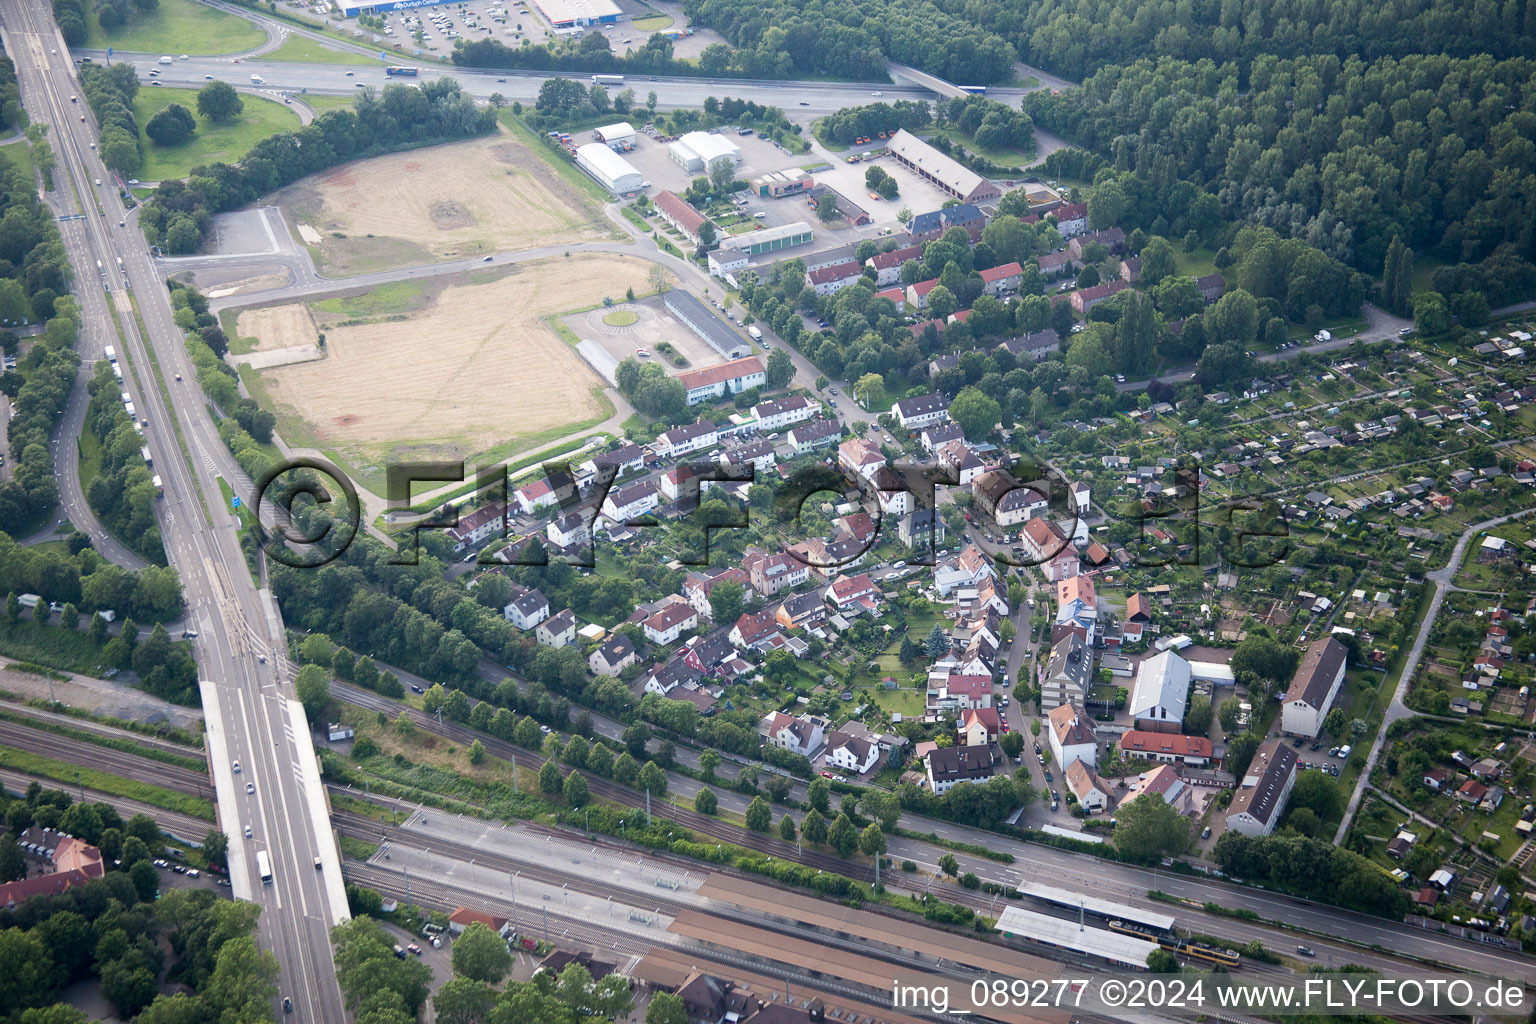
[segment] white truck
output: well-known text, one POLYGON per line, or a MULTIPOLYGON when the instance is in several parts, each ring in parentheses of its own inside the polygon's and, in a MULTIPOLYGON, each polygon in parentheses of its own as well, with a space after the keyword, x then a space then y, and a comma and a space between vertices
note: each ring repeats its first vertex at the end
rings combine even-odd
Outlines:
POLYGON ((107 360, 112 363, 116 363, 117 359, 114 346, 109 345, 104 347, 104 354, 107 360))
POLYGON ((251 82, 256 85, 264 85, 264 77, 254 74, 250 76, 251 82))
POLYGON ((170 56, 161 56, 157 62, 161 65, 169 65, 173 64, 173 58, 170 56))
POLYGON ((762 332, 754 325, 749 325, 747 328, 748 333, 755 341, 762 341, 762 332))

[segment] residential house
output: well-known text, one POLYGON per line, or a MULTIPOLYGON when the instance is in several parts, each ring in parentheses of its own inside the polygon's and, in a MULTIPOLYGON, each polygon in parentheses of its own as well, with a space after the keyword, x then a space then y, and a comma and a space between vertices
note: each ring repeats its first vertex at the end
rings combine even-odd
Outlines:
POLYGON ((1197 278, 1196 284, 1206 304, 1211 304, 1218 300, 1225 292, 1226 283, 1224 277, 1219 272, 1197 278))
POLYGON ((852 259, 806 272, 805 276, 806 284, 810 286, 816 295, 831 295, 863 279, 863 267, 852 259))
POLYGON ((476 546, 492 537, 501 535, 505 532, 507 506, 499 503, 492 503, 483 506, 466 516, 461 516, 457 525, 445 531, 448 537, 453 543, 453 551, 457 553, 476 546))
POLYGON ((824 595, 826 602, 833 605, 840 614, 846 615, 864 612, 873 616, 879 613, 880 590, 866 573, 855 576, 839 576, 826 588, 824 595))
POLYGON ((1121 735, 1119 743, 1120 750, 1127 755, 1178 765, 1203 768, 1210 764, 1213 754, 1213 744, 1208 738, 1175 733, 1129 730, 1121 735))
POLYGON ((1150 603, 1144 595, 1137 593, 1128 596, 1125 615, 1122 625, 1122 637, 1125 643, 1134 643, 1141 639, 1145 630, 1151 624, 1150 603))
POLYGON ((957 726, 957 740, 961 745, 972 746, 983 746, 997 740, 1001 727, 999 712, 994 708, 969 708, 962 710, 957 726))
POLYGON ((653 202, 659 215, 669 224, 677 230, 695 246, 699 245, 699 233, 706 218, 691 205, 669 190, 662 190, 654 195, 653 202))
POLYGON ((1298 759, 1293 749, 1277 738, 1261 744, 1254 755, 1230 803, 1225 821, 1227 829, 1248 836, 1268 835, 1273 831, 1283 813, 1297 775, 1298 759))
POLYGON ((709 601, 711 591, 720 583, 734 583, 743 587, 743 601, 750 601, 753 594, 750 576, 739 567, 710 569, 702 573, 691 573, 684 579, 683 592, 689 603, 702 618, 713 619, 712 608, 709 601))
POLYGON ((1039 255, 1035 257, 1035 261, 1043 278, 1050 280, 1063 276, 1070 271, 1072 264, 1071 256, 1064 250, 1039 255))
POLYGON ((688 406, 728 395, 733 395, 756 388, 762 388, 766 381, 763 363, 755 356, 743 357, 681 374, 678 378, 684 387, 688 406))
POLYGON ((811 756, 824 745, 826 722, 820 718, 808 715, 794 717, 775 711, 765 716, 759 727, 759 733, 772 745, 807 757, 811 756))
POLYGON ((1117 226, 1102 230, 1083 233, 1072 238, 1067 247, 1067 253, 1074 262, 1084 262, 1084 252, 1087 246, 1095 244, 1102 244, 1113 253, 1119 253, 1125 246, 1125 236, 1123 230, 1117 226))
POLYGON ((1079 705, 1069 702, 1052 709, 1047 716, 1047 729, 1049 746, 1056 763, 1064 768, 1077 760, 1087 761, 1088 767, 1097 768, 1097 734, 1091 719, 1085 714, 1079 705))
POLYGON ((922 256, 922 245, 910 245, 887 252, 877 254, 866 261, 866 266, 872 267, 876 273, 876 287, 883 289, 899 283, 901 276, 901 266, 908 260, 920 260, 922 256))
POLYGON ((654 449, 661 458, 676 458, 712 447, 719 442, 719 428, 711 421, 702 421, 697 423, 676 427, 659 435, 654 443, 654 449))
POLYGON ((1282 731, 1288 735, 1316 738, 1322 730, 1322 724, 1338 693, 1345 675, 1348 647, 1330 636, 1317 639, 1309 645, 1297 669, 1284 701, 1282 713, 1282 731))
POLYGON ((1094 681, 1092 648, 1077 632, 1069 632, 1053 645, 1040 683, 1042 709, 1049 712, 1069 703, 1081 706, 1087 698, 1094 681))
POLYGON ((942 560, 934 569, 934 585, 939 596, 947 598, 959 587, 978 584, 983 577, 996 575, 996 571, 991 560, 975 544, 968 544, 958 554, 942 560))
POLYGON ((1070 293, 1070 301, 1074 312, 1081 316, 1086 316, 1094 306, 1113 297, 1130 286, 1123 280, 1117 278, 1088 288, 1078 289, 1070 293))
POLYGON ((990 672, 972 673, 939 669, 929 673, 926 703, 927 714, 934 716, 943 711, 959 712, 969 708, 993 707, 992 677, 990 672))
POLYGON ((910 513, 899 518, 897 524, 898 539, 907 546, 920 549, 936 548, 945 544, 946 530, 944 519, 933 508, 917 508, 910 513))
POLYGON ((1086 203, 1075 203, 1060 206, 1052 213, 1056 220, 1057 231, 1065 238, 1071 238, 1088 229, 1088 215, 1086 203))
POLYGON ((1051 521, 1037 515, 1026 521, 1020 535, 1020 545, 1035 564, 1044 564, 1050 562, 1059 555, 1065 553, 1069 546, 1069 538, 1051 521))
POLYGON ((591 532, 588 516, 574 512, 556 518, 546 525, 546 537, 552 546, 562 549, 569 549, 588 544, 591 540, 591 532))
POLYGON ((695 628, 698 623, 699 615, 696 609, 685 600, 679 600, 671 603, 643 621, 642 626, 647 639, 659 646, 666 646, 676 641, 684 631, 695 628))
POLYGON ((1124 807, 1133 800, 1148 797, 1159 798, 1183 815, 1192 811, 1192 788, 1182 780, 1174 767, 1166 764, 1147 772, 1140 773, 1129 787, 1129 793, 1121 800, 1120 807, 1124 807))
POLYGON ((1081 760, 1070 762, 1064 771, 1066 785, 1084 811, 1091 814, 1104 812, 1111 804, 1111 786, 1096 775, 1090 766, 1081 760))
POLYGON ((550 608, 547 599, 538 589, 532 589, 514 597, 503 609, 505 618, 519 629, 526 630, 533 628, 550 616, 550 608))
POLYGON ((1006 348, 1020 361, 1028 360, 1036 362, 1042 361, 1060 349, 1060 337, 1054 329, 1048 328, 1040 331, 1027 333, 1001 342, 996 348, 1006 348))
POLYGON ((931 455, 936 453, 945 443, 955 440, 964 441, 963 432, 959 425, 951 421, 944 421, 925 427, 920 433, 920 439, 925 451, 931 455))
POLYGON ((1058 609, 1055 620, 1057 624, 1071 623, 1082 626, 1087 632, 1088 642, 1093 642, 1097 627, 1096 593, 1092 578, 1088 576, 1073 576, 1056 581, 1058 609))
POLYGON ((535 633, 537 642, 542 645, 558 649, 575 642, 577 629, 575 613, 569 609, 563 609, 537 625, 535 633))
POLYGON ((980 271, 983 284, 983 291, 987 294, 998 296, 1018 291, 1022 280, 1022 266, 1017 262, 1011 262, 980 271))
POLYGON ((602 513, 615 524, 622 525, 635 522, 659 506, 661 496, 650 481, 640 481, 626 486, 610 489, 602 506, 602 513))
POLYGON ((778 625, 785 629, 816 629, 827 619, 827 611, 822 591, 809 591, 805 593, 788 595, 778 606, 774 618, 778 625))
POLYGON ((870 740, 841 731, 835 731, 826 738, 826 752, 824 763, 829 768, 841 770, 857 776, 868 772, 878 763, 880 752, 879 746, 870 740))
POLYGON ((574 475, 562 471, 557 473, 552 477, 540 477, 513 491, 513 498, 524 515, 535 515, 541 510, 571 499, 576 494, 576 483, 574 475))
POLYGON ((614 633, 588 657, 589 669, 596 675, 616 677, 627 667, 637 662, 638 654, 632 641, 626 635, 614 633))
POLYGON ((925 395, 903 399, 893 404, 891 414, 898 422, 903 430, 913 432, 948 419, 949 399, 941 394, 932 393, 925 395))
POLYGON ((841 424, 835 419, 815 419, 797 425, 788 432, 787 441, 794 449, 797 455, 805 454, 814 450, 837 444, 841 436, 841 424))
POLYGON ((959 783, 984 781, 992 775, 994 762, 990 747, 976 746, 952 746, 947 748, 938 748, 929 753, 925 767, 929 788, 936 795, 941 795, 959 783))
POLYGON ((791 395, 783 398, 761 402, 753 407, 753 413, 757 421, 757 430, 762 431, 777 431, 812 418, 819 409, 819 405, 800 395, 791 395))
POLYGON ((839 445, 838 461, 853 477, 867 481, 872 480, 878 470, 886 465, 886 459, 875 442, 866 438, 850 438, 839 445))
POLYGON ((770 597, 786 589, 793 589, 805 583, 808 577, 808 568, 804 563, 787 554, 775 553, 744 560, 743 568, 750 572, 753 590, 764 597, 770 597))

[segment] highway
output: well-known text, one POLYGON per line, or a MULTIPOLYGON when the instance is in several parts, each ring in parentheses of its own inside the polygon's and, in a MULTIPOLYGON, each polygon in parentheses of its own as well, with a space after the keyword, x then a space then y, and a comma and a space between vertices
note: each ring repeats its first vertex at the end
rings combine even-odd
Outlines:
MULTIPOLYGON (((124 385, 149 425, 145 431, 166 489, 159 524, 170 563, 181 575, 199 663, 221 828, 230 836, 231 879, 235 895, 263 906, 257 938, 280 962, 279 995, 290 996, 301 1021, 340 1021, 345 1015, 332 961, 328 930, 347 915, 338 854, 329 830, 313 747, 289 687, 278 675, 284 634, 269 595, 258 592, 245 567, 233 515, 223 511, 216 477, 223 474, 244 494, 250 489, 224 449, 195 380, 163 283, 151 263, 140 233, 110 186, 110 177, 91 147, 97 130, 83 99, 67 49, 43 0, 6 0, 0 12, 5 51, 15 63, 24 103, 34 121, 47 122, 59 162, 54 178, 61 198, 83 216, 60 224, 85 322, 78 350, 88 367, 109 343, 121 347, 128 377, 124 385), (274 864, 274 884, 264 886, 254 876, 255 844, 268 848, 274 864), (241 833, 248 824, 256 838, 247 842, 241 833), (233 772, 234 759, 245 766, 241 775, 233 772)), ((64 435, 56 446, 71 449, 75 438, 64 435)))
MULTIPOLYGON (((202 88, 208 75, 241 88, 255 87, 274 93, 304 90, 324 94, 352 94, 361 84, 381 88, 388 80, 415 84, 443 77, 456 78, 466 93, 482 101, 499 92, 507 101, 533 102, 544 80, 561 76, 590 83, 590 75, 508 70, 483 70, 422 63, 419 77, 412 79, 388 79, 382 66, 264 61, 260 57, 222 56, 193 56, 164 67, 157 64, 160 54, 115 53, 111 61, 132 63, 140 73, 141 85, 157 79, 167 86, 202 88), (257 86, 251 81, 252 74, 265 80, 257 86), (147 77, 150 70, 160 72, 154 80, 147 77)), ((907 84, 779 81, 630 75, 623 84, 643 100, 647 92, 656 91, 659 108, 700 108, 707 97, 732 97, 782 108, 791 119, 802 119, 872 102, 875 90, 882 93, 880 102, 934 100, 931 90, 907 84)), ((989 96, 1016 108, 1026 89, 1000 88, 989 90, 989 96)), ((105 51, 79 50, 75 54, 106 62, 105 51)))

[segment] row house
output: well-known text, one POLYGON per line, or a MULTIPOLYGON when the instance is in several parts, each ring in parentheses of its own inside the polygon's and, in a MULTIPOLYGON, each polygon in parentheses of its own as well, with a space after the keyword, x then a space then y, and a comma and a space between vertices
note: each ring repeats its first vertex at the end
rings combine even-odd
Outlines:
POLYGON ((785 630, 798 629, 813 630, 819 628, 828 616, 822 591, 810 591, 802 594, 791 594, 780 603, 774 614, 774 621, 785 630))
POLYGON ((1123 280, 1115 279, 1089 288, 1075 290, 1071 294, 1070 299, 1073 310, 1080 315, 1086 315, 1096 305, 1111 298, 1129 287, 1123 280))
POLYGON ((1056 219, 1056 230, 1065 238, 1071 238, 1088 229, 1088 216, 1086 203, 1076 203, 1060 206, 1053 212, 1056 219))
POLYGON ((742 467, 751 466, 755 474, 767 474, 776 464, 777 457, 774 445, 769 441, 764 440, 742 445, 721 453, 719 459, 721 465, 727 467, 742 467))
POLYGON ((877 472, 886 465, 886 459, 875 442, 865 438, 852 438, 843 442, 839 446, 838 462, 856 478, 868 481, 872 481, 877 472))
POLYGON ((914 310, 926 309, 928 296, 940 283, 938 277, 914 283, 907 286, 904 292, 905 303, 908 308, 914 310))
POLYGON ((1017 261, 986 269, 979 272, 983 282, 983 291, 987 294, 998 296, 1018 291, 1022 281, 1022 267, 1017 261))
POLYGON ((1060 349, 1060 336, 1053 328, 1047 328, 1040 331, 1032 332, 1000 342, 995 349, 1006 349, 1018 360, 1042 361, 1060 349))
POLYGON ((653 447, 660 457, 675 458, 712 447, 719 442, 719 428, 708 420, 677 427, 658 435, 653 447))
POLYGON ((583 486, 606 471, 613 471, 615 479, 627 473, 640 471, 644 467, 645 459, 643 450, 635 443, 626 443, 614 450, 600 453, 580 464, 577 473, 578 483, 583 486))
POLYGON ((806 282, 818 296, 835 294, 839 291, 863 279, 862 267, 855 261, 849 260, 809 271, 805 274, 806 282))
POLYGON ((1121 735, 1119 746, 1122 752, 1132 756, 1173 764, 1201 768, 1207 767, 1212 760, 1214 747, 1210 739, 1202 736, 1191 736, 1178 733, 1170 733, 1130 730, 1121 735))
POLYGON ((878 290, 872 298, 888 300, 895 305, 897 313, 904 314, 908 311, 906 291, 904 287, 899 285, 892 287, 878 290))
POLYGON ((457 525, 445 531, 456 553, 475 547, 494 536, 498 536, 505 530, 507 505, 493 503, 481 507, 469 515, 460 517, 457 525))
POLYGON ((819 403, 814 403, 802 395, 792 395, 783 398, 761 402, 752 407, 758 431, 777 431, 812 418, 819 410, 819 403))
POLYGON ((891 414, 898 422, 904 431, 912 432, 948 420, 949 399, 942 394, 931 393, 926 395, 912 397, 900 400, 892 405, 891 414))
POLYGON ((1050 280, 1064 276, 1071 270, 1072 261, 1065 249, 1055 252, 1043 254, 1036 256, 1035 261, 1043 278, 1050 280))
POLYGON ((910 245, 887 252, 877 254, 866 261, 866 265, 875 270, 877 288, 886 288, 900 282, 902 265, 908 260, 920 260, 922 256, 922 245, 910 245))
POLYGON ((836 419, 813 419, 808 422, 796 425, 788 432, 787 441, 799 455, 837 444, 841 437, 841 425, 836 419))

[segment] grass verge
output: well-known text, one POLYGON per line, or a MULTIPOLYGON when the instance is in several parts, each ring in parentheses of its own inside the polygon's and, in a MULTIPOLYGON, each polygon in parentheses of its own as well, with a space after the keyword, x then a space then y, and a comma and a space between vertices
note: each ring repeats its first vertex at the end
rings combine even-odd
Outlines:
POLYGON ((311 37, 291 35, 278 49, 262 55, 261 60, 274 61, 367 66, 383 69, 384 63, 376 58, 350 51, 330 47, 311 37))
POLYGON ((154 52, 174 56, 184 53, 207 54, 235 53, 253 48, 265 41, 265 33, 251 21, 193 0, 160 0, 154 11, 145 13, 135 5, 133 21, 128 25, 111 29, 102 29, 97 16, 98 7, 88 4, 86 48, 98 49, 113 47, 119 51, 154 52))
POLYGON ((201 772, 206 770, 206 761, 201 758, 179 755, 152 747, 147 747, 127 738, 107 736, 86 730, 77 729, 55 722, 35 718, 0 708, 0 719, 38 730, 85 742, 193 771, 201 772))

